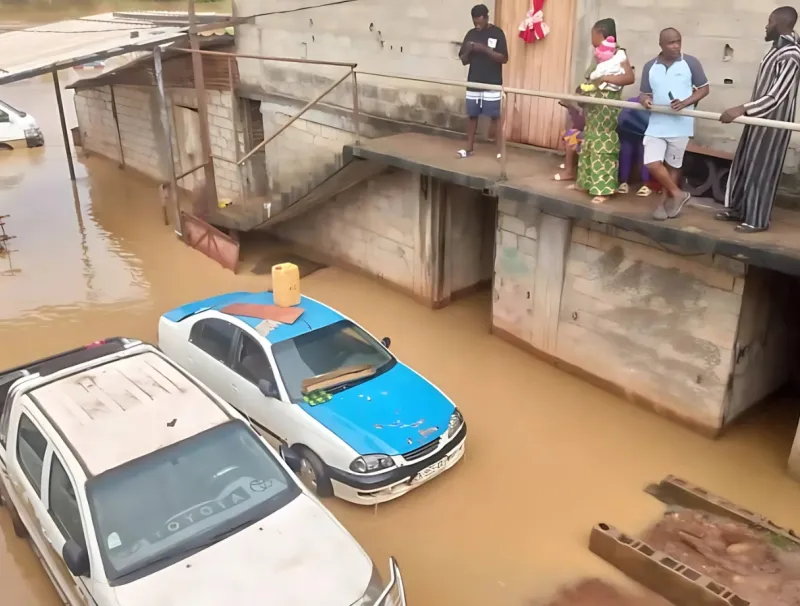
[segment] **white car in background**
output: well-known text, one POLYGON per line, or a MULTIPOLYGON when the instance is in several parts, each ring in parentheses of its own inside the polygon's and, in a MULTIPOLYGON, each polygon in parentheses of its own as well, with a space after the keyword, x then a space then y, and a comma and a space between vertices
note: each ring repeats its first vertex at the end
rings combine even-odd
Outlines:
POLYGON ((405 598, 397 564, 390 560, 391 584, 386 588, 370 558, 338 521, 299 483, 286 464, 236 411, 152 346, 128 339, 110 339, 0 373, 0 494, 11 515, 16 535, 29 539, 67 606, 226 606, 230 604, 289 606, 405 606, 405 598))
POLYGON ((31 115, 0 100, 0 149, 7 149, 40 147, 44 145, 44 139, 43 134, 35 119, 31 115))

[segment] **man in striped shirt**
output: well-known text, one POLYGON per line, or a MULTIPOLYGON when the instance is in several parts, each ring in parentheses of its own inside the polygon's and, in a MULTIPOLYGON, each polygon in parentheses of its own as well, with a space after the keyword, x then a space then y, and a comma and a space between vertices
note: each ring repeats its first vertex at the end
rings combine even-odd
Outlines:
MULTIPOLYGON (((736 231, 743 233, 765 232, 769 227, 771 213, 791 135, 789 130, 749 125, 744 128, 730 171, 725 200, 726 211, 717 214, 717 220, 737 222, 736 231)), ((761 62, 750 102, 727 110, 721 116, 722 123, 730 123, 742 116, 790 122, 794 122, 800 78, 800 39, 794 29, 799 15, 793 7, 785 6, 772 11, 766 27, 766 40, 774 44, 761 62)))
MULTIPOLYGON (((468 82, 501 86, 503 82, 502 74, 503 66, 508 60, 508 51, 506 38, 503 30, 489 22, 489 11, 485 5, 479 4, 472 8, 471 15, 475 27, 466 34, 459 53, 459 57, 464 65, 469 65, 468 82)), ((501 92, 472 89, 468 88, 466 95, 467 112, 469 119, 467 129, 467 146, 458 152, 458 157, 465 158, 473 154, 475 136, 479 117, 486 116, 492 120, 492 131, 495 132, 501 109, 501 92)))

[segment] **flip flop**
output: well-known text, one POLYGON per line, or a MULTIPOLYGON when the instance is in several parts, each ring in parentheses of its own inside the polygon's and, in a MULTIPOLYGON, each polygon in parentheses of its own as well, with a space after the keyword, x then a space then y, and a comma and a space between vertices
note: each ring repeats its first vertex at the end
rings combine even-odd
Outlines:
POLYGON ((463 159, 472 156, 474 152, 462 149, 457 152, 457 156, 459 159, 463 159))
POLYGON ((734 227, 734 229, 736 232, 748 234, 759 233, 767 231, 769 229, 766 227, 757 227, 743 223, 734 227))
POLYGON ((608 201, 609 197, 607 196, 596 196, 591 200, 592 204, 599 205, 604 203, 608 201))
POLYGON ((636 195, 640 197, 649 197, 653 192, 647 185, 643 185, 637 192, 636 195))
POLYGON ((616 192, 620 194, 628 194, 629 192, 629 186, 627 183, 623 183, 617 188, 616 192))
POLYGON ((730 210, 726 210, 718 213, 715 215, 715 219, 719 221, 732 222, 741 222, 743 218, 740 214, 730 210))

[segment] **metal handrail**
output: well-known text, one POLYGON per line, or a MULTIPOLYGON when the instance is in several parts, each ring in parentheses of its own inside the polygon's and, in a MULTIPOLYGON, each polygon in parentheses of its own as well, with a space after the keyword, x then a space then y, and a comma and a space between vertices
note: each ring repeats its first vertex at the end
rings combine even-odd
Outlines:
MULTIPOLYGON (((602 99, 565 93, 557 93, 527 89, 523 89, 465 81, 416 77, 415 76, 355 70, 357 74, 395 79, 453 86, 478 90, 493 91, 558 100, 569 101, 582 104, 601 105, 672 115, 683 115, 706 120, 719 121, 721 113, 685 109, 678 112, 667 106, 654 105, 651 109, 646 109, 639 103, 609 99, 602 99)), ((800 131, 800 123, 772 120, 742 116, 733 122, 741 124, 777 128, 793 131, 800 131)))
POLYGON ((201 55, 229 57, 262 60, 289 63, 295 63, 344 67, 355 68, 358 63, 346 62, 340 62, 295 58, 266 56, 249 54, 228 53, 223 51, 200 50, 194 51, 190 48, 176 47, 172 47, 170 50, 187 53, 197 53, 201 55))
MULTIPOLYGON (((249 159, 253 155, 268 144, 296 121, 307 111, 346 79, 354 74, 352 67, 345 75, 340 78, 309 102, 287 122, 266 138, 239 160, 237 164, 241 165, 249 159)), ((357 106, 354 110, 357 115, 358 110, 357 106)))

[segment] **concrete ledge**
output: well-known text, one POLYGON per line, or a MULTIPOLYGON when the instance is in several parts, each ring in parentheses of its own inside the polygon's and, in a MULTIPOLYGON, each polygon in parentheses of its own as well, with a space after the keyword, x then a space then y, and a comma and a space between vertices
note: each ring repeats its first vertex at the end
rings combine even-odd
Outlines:
POLYGON ((679 248, 674 253, 680 255, 717 254, 791 275, 800 275, 800 213, 778 208, 774 210, 771 231, 762 234, 742 235, 735 233, 731 224, 713 220, 713 212, 722 208, 717 205, 695 205, 684 210, 682 216, 668 222, 653 221, 651 217, 655 198, 642 199, 633 195, 618 196, 601 206, 591 204, 589 195, 567 190, 564 183, 552 181, 552 176, 558 169, 558 161, 553 153, 536 152, 509 147, 507 151, 507 181, 500 181, 500 165, 491 146, 478 145, 474 156, 466 159, 456 159, 457 142, 451 138, 410 133, 377 139, 346 147, 354 156, 381 162, 400 169, 416 172, 470 188, 483 190, 502 198, 535 207, 550 215, 565 218, 604 223, 641 234, 663 245, 679 248))

